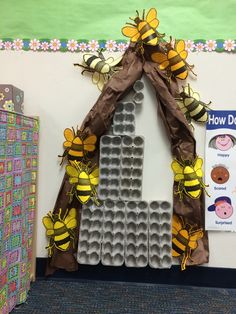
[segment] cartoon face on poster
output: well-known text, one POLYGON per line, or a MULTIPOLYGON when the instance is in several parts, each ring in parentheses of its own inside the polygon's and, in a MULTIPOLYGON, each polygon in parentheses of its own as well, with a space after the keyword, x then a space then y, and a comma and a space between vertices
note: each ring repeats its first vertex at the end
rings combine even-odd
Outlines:
POLYGON ((205 226, 206 230, 232 231, 236 231, 236 170, 236 111, 210 111, 206 131, 205 180, 209 185, 208 191, 211 197, 206 197, 205 208, 205 226))

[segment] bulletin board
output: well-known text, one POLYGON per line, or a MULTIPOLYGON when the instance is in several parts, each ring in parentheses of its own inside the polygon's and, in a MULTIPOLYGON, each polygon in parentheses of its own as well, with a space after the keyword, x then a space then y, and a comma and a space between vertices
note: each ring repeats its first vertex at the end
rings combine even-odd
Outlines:
MULTIPOLYGON (((26 113, 40 115, 42 128, 39 166, 39 207, 37 256, 48 256, 44 248, 47 244, 46 238, 41 236, 44 232, 40 218, 53 208, 64 172, 59 166, 60 161, 56 156, 62 152, 63 131, 66 127, 79 125, 98 97, 100 93, 92 83, 89 75, 81 76, 79 70, 73 67, 73 63, 82 63, 82 53, 87 52, 95 53, 99 48, 103 48, 106 57, 117 57, 127 49, 127 38, 122 37, 120 30, 137 9, 141 12, 143 7, 141 2, 119 4, 119 8, 114 4, 104 1, 95 5, 83 2, 68 1, 66 7, 61 1, 37 4, 27 1, 20 5, 15 0, 3 4, 4 11, 10 12, 14 4, 13 20, 1 19, 2 35, 0 41, 0 50, 2 66, 1 81, 9 80, 26 91, 25 107, 26 113), (48 186, 44 184, 51 178, 55 179, 54 184, 48 186)), ((159 30, 176 38, 184 39, 188 50, 190 63, 195 65, 196 77, 190 76, 191 85, 201 94, 202 99, 212 102, 212 107, 219 110, 226 105, 230 109, 234 109, 235 105, 233 80, 228 77, 234 73, 235 55, 235 23, 232 12, 236 4, 230 0, 224 7, 224 17, 222 13, 222 5, 211 2, 200 1, 192 7, 186 0, 174 4, 169 1, 164 3, 153 3, 158 9, 158 17, 161 21, 159 30), (227 94, 225 83, 227 78, 227 94)), ((156 117, 156 109, 153 104, 154 91, 144 76, 143 79, 146 87, 144 104, 137 116, 137 130, 149 139, 145 148, 146 159, 144 165, 143 196, 150 200, 154 198, 171 200, 173 177, 170 167, 171 160, 169 143, 160 119, 156 117), (164 178, 164 184, 159 184, 158 189, 154 188, 157 183, 157 178, 164 178), (147 107, 146 103, 152 106, 147 107)), ((210 241, 211 253, 209 266, 226 266, 235 267, 233 251, 228 252, 226 243, 236 241, 234 234, 221 235, 210 233, 210 241), (232 254, 232 260, 224 258, 228 253, 232 254)), ((195 134, 199 154, 204 157, 204 128, 195 125, 195 134)), ((153 4, 148 3, 147 11, 153 4)))

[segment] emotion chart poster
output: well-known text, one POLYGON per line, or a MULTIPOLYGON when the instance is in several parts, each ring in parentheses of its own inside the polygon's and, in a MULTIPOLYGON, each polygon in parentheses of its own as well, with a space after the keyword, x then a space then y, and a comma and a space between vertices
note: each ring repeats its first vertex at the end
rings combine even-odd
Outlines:
POLYGON ((232 231, 236 231, 236 111, 212 111, 209 112, 209 116, 206 128, 205 173, 205 181, 209 186, 207 190, 211 197, 206 196, 205 217, 206 230, 232 231))

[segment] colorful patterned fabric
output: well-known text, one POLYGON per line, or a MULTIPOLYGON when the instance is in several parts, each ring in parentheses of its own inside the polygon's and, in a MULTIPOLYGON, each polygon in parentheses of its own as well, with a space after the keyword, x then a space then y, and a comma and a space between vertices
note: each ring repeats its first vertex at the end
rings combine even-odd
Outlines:
POLYGON ((32 254, 32 243, 36 201, 36 187, 37 165, 39 123, 37 119, 10 112, 0 110, 0 313, 5 314, 11 311, 16 305, 25 301, 30 287, 30 278, 32 254))

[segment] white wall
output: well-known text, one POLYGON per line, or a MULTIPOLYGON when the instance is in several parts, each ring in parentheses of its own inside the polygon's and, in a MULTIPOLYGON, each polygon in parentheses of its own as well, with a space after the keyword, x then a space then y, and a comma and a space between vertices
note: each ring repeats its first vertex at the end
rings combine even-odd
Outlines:
MULTIPOLYGON (((66 127, 80 125, 85 116, 98 97, 99 91, 91 82, 89 76, 81 76, 79 69, 74 67, 73 63, 81 62, 82 54, 64 53, 26 52, 0 51, 0 83, 10 83, 24 90, 25 94, 25 115, 36 115, 40 117, 40 145, 38 199, 37 228, 37 257, 46 257, 48 252, 44 249, 47 244, 44 228, 41 221, 43 216, 53 208, 64 173, 64 169, 59 166, 60 160, 57 156, 63 152, 62 144, 64 140, 63 131, 66 127)), ((171 160, 169 143, 162 127, 162 121, 156 117, 156 107, 151 86, 145 81, 146 85, 144 102, 141 111, 137 114, 136 123, 136 134, 145 136, 145 151, 143 185, 143 200, 167 200, 171 201, 173 177, 170 167, 171 160)), ((202 52, 190 54, 189 61, 195 65, 195 71, 198 75, 197 79, 189 79, 190 84, 200 93, 202 100, 207 102, 211 100, 213 109, 236 109, 236 96, 234 74, 236 70, 236 54, 202 52)), ((210 250, 210 263, 205 266, 220 267, 229 267, 236 268, 236 234, 223 232, 209 232, 210 250)), ((204 156, 204 128, 196 125, 195 132, 197 143, 197 150, 200 156, 204 156)))

